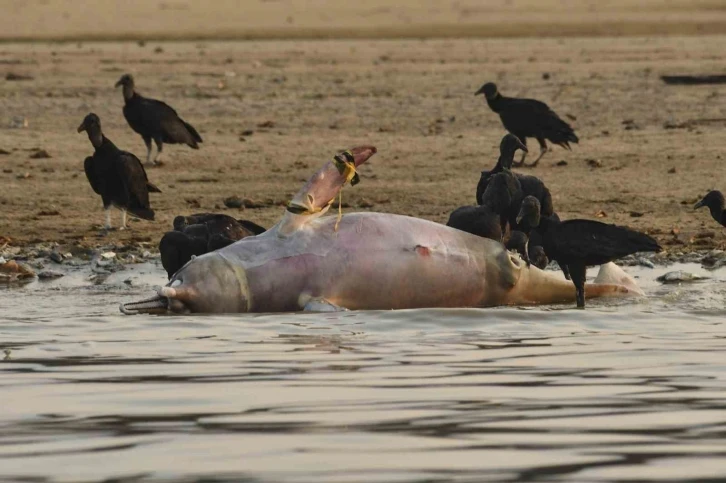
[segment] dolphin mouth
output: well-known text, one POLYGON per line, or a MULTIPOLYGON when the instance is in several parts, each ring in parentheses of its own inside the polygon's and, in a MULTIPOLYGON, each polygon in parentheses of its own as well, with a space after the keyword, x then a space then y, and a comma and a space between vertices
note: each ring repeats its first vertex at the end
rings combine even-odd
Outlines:
POLYGON ((153 297, 139 301, 120 304, 120 311, 125 315, 148 314, 159 314, 168 312, 168 298, 161 295, 155 295, 153 297))
POLYGON ((298 215, 306 214, 310 214, 314 212, 312 208, 295 203, 292 202, 288 204, 286 210, 289 212, 298 215))

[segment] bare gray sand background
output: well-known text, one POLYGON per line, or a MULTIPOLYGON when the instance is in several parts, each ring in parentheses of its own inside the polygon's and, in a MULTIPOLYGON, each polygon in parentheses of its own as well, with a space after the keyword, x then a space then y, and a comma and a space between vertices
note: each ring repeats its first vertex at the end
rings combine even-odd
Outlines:
POLYGON ((726 22, 726 5, 720 0, 461 0, 454 1, 408 0, 393 2, 386 0, 368 0, 364 2, 333 0, 167 0, 87 1, 67 0, 9 0, 0 20, 0 38, 59 38, 136 39, 140 37, 176 39, 199 38, 293 38, 420 37, 561 36, 565 35, 592 36, 672 34, 706 34, 723 33, 726 22))
POLYGON ((726 37, 718 35, 664 35, 628 37, 528 38, 537 29, 551 33, 604 35, 598 28, 613 22, 624 29, 629 25, 653 26, 678 34, 722 30, 726 9, 720 2, 653 1, 647 2, 406 2, 388 6, 386 2, 215 2, 213 10, 201 2, 13 2, 0 22, 4 38, 31 38, 240 37, 257 32, 260 37, 371 36, 381 27, 407 38, 413 31, 497 33, 514 38, 450 39, 374 39, 135 42, 8 42, 0 46, 0 73, 30 75, 31 81, 0 81, 0 148, 10 153, 0 156, 0 234, 15 243, 54 241, 91 245, 108 242, 96 236, 103 219, 100 198, 92 192, 83 172, 83 161, 93 150, 85 135, 75 133, 79 123, 91 110, 100 116, 107 137, 144 159, 145 147, 122 118, 122 94, 112 86, 125 71, 135 75, 140 93, 169 102, 205 139, 200 151, 167 145, 165 166, 149 169, 149 177, 164 193, 152 196, 157 222, 132 222, 131 233, 112 233, 111 240, 158 240, 176 214, 220 210, 270 226, 280 215, 283 204, 315 169, 339 149, 370 142, 380 152, 362 172, 362 183, 342 193, 349 210, 371 210, 408 214, 443 222, 455 207, 472 203, 480 171, 494 165, 503 129, 498 118, 474 92, 485 81, 495 80, 504 94, 540 98, 573 123, 581 142, 570 153, 557 147, 532 173, 542 178, 553 192, 556 211, 565 217, 596 217, 650 232, 670 248, 683 250, 724 246, 724 231, 704 210, 693 213, 691 205, 711 188, 726 189, 722 157, 726 111, 723 86, 673 87, 662 84, 659 74, 723 72, 726 37), (236 194, 263 207, 242 211, 225 209, 223 199, 236 194), (49 151, 50 159, 30 159, 36 147, 49 151))

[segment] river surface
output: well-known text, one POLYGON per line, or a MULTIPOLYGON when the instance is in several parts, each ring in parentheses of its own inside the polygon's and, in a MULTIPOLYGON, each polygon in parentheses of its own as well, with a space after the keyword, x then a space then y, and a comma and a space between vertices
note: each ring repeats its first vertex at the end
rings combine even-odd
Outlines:
POLYGON ((726 470, 726 270, 707 272, 696 265, 630 269, 647 293, 646 298, 590 303, 585 312, 566 306, 528 308, 464 309, 216 316, 122 316, 117 305, 149 294, 152 285, 166 282, 161 269, 147 263, 92 283, 82 269, 56 281, 0 288, 0 394, 0 481, 107 482, 181 481, 306 482, 665 481, 724 481, 726 470), (678 268, 713 277, 705 282, 662 286, 655 277, 678 268))

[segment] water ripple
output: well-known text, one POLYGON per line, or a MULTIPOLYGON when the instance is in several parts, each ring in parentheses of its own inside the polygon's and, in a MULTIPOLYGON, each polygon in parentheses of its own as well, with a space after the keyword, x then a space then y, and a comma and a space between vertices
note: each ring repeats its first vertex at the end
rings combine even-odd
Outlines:
POLYGON ((34 284, 0 294, 0 351, 1 428, 0 437, 0 479, 27 481, 266 481, 297 482, 664 481, 717 481, 726 471, 726 330, 723 323, 724 284, 699 285, 698 289, 680 288, 675 296, 656 284, 645 284, 650 298, 640 302, 595 305, 586 311, 551 308, 451 309, 314 314, 202 316, 124 317, 114 313, 119 299, 135 296, 149 289, 145 284, 131 289, 117 285, 45 289, 34 284), (697 298, 714 302, 694 309, 697 298))

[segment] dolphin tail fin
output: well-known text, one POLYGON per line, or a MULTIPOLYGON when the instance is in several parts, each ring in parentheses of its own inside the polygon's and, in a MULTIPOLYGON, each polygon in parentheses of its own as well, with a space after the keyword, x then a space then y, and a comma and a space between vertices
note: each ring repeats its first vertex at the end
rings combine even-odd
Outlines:
MULTIPOLYGON (((525 304, 549 304, 574 302, 576 298, 576 291, 573 283, 556 276, 552 273, 543 271, 532 266, 528 268, 522 268, 522 274, 519 281, 510 293, 506 303, 514 305, 525 304)), ((585 283, 585 293, 586 299, 605 297, 641 296, 645 293, 638 287, 634 279, 615 264, 611 263, 602 266, 598 276, 593 283, 585 283)))

